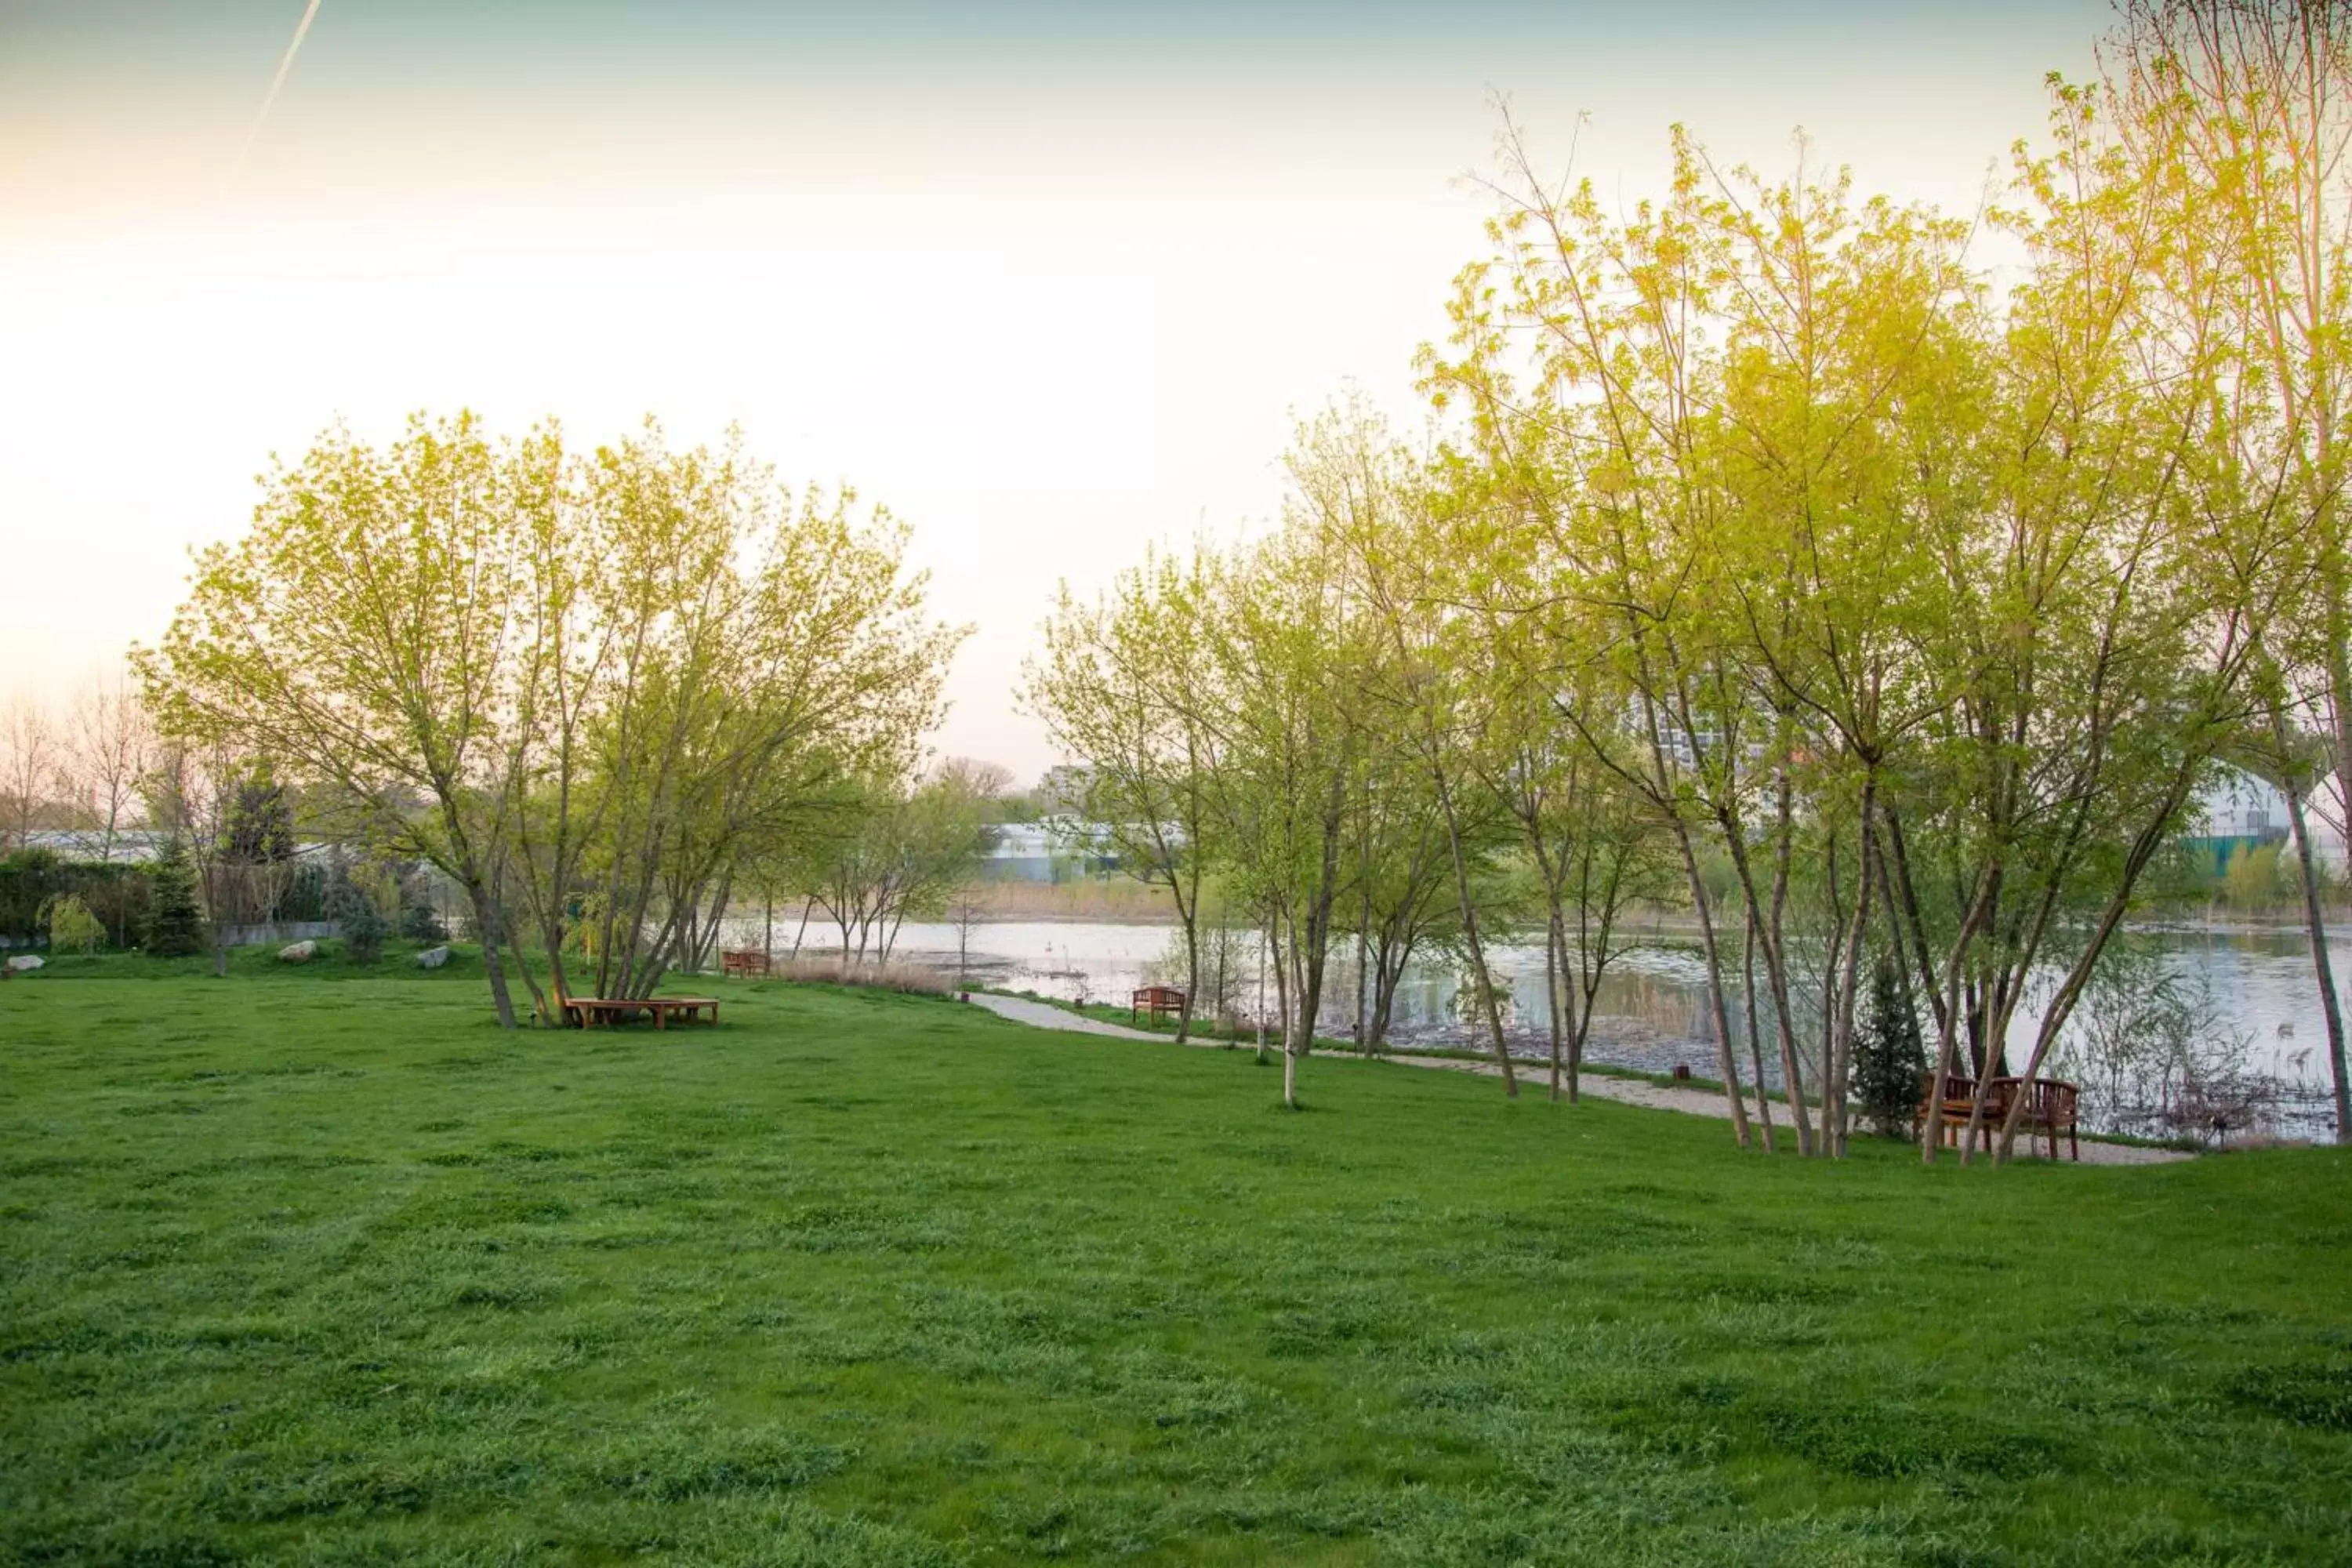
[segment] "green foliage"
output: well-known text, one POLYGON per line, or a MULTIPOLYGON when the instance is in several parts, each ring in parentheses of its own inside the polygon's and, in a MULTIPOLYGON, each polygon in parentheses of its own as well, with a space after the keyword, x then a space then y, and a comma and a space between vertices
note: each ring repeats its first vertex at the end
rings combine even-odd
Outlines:
POLYGON ((1909 1140, 1916 1137, 1921 1075, 1931 1068, 1916 1015, 1894 960, 1882 954, 1872 965, 1866 1012, 1859 1018, 1852 1064, 1851 1100, 1857 1118, 1884 1136, 1909 1140))
MULTIPOLYGON (((569 448, 553 425, 503 442, 463 413, 442 420, 419 416, 386 447, 331 429, 297 461, 267 474, 249 531, 202 552, 191 590, 160 645, 135 657, 160 726, 175 739, 271 757, 290 780, 360 821, 377 850, 436 864, 468 892, 481 930, 530 927, 548 950, 562 951, 583 889, 599 895, 593 988, 615 995, 651 984, 664 904, 706 917, 745 867, 803 842, 845 776, 907 772, 939 710, 947 660, 962 634, 926 616, 923 577, 906 567, 907 530, 878 509, 862 514, 850 491, 791 493, 731 436, 714 447, 672 449, 656 425, 593 451, 569 448)), ((224 857, 231 864, 278 864, 290 843, 284 795, 273 772, 251 772, 230 790, 224 857)), ((502 1021, 512 1021, 511 997, 493 984, 502 1021)))
POLYGON ((220 858, 226 863, 242 866, 276 866, 292 858, 296 847, 293 816, 287 791, 266 762, 247 769, 231 786, 220 858))
POLYGON ((106 934, 103 926, 79 897, 68 893, 53 897, 43 908, 50 947, 57 951, 94 952, 106 934))
POLYGON ((176 837, 167 840, 152 871, 152 900, 143 944, 149 952, 163 957, 181 957, 201 952, 205 947, 205 921, 199 900, 196 878, 183 841, 176 837))
POLYGON ((2242 910, 2266 910, 2300 895, 2299 879, 2293 875, 2293 863, 2284 858, 2281 846, 2273 843, 2243 847, 2231 857, 2221 878, 2221 896, 2231 907, 2242 910))
POLYGON ((952 758, 920 779, 886 776, 865 779, 837 804, 829 833, 802 847, 797 871, 837 931, 844 957, 887 962, 900 925, 908 919, 931 919, 947 911, 951 896, 973 881, 997 833, 992 803, 1009 777, 999 768, 952 758))
POLYGON ((38 848, 0 856, 0 935, 20 943, 34 941, 46 931, 47 910, 57 898, 77 899, 99 922, 106 939, 127 944, 143 926, 149 906, 150 885, 147 867, 129 862, 79 862, 67 860, 47 848, 38 848))
POLYGON ((1612 1104, 1512 1106, 1460 1075, 1320 1062, 1311 1117, 1274 1116, 1248 1054, 1044 1035, 941 1001, 770 983, 729 987, 726 1026, 681 1037, 623 1030, 520 1049, 486 1031, 478 977, 276 965, 256 949, 233 981, 72 978, 150 972, 151 959, 70 958, 7 990, 8 1078, 0 1133, 0 1561, 482 1562, 658 1558, 708 1563, 1959 1563, 2334 1562, 2352 1530, 2344 1323, 2352 1163, 2328 1151, 2234 1155, 2159 1169, 2034 1168, 1989 1181, 1870 1142, 1838 1167, 1738 1154, 1718 1122, 1612 1104))
POLYGON ((378 959, 392 928, 383 912, 382 892, 372 885, 382 878, 341 868, 343 874, 331 878, 330 917, 340 921, 345 953, 355 963, 373 965, 378 959))
POLYGON ((400 935, 408 940, 428 945, 446 941, 448 933, 446 923, 430 899, 428 886, 421 875, 404 879, 402 886, 403 899, 399 921, 400 935))

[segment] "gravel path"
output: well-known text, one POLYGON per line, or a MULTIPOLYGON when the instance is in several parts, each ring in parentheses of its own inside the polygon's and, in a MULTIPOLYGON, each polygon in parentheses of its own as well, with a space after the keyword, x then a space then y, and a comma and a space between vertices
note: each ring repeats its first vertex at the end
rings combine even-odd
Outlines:
POLYGON ((1135 1040, 1168 1042, 1170 1037, 1095 1020, 1047 1004, 982 992, 969 993, 969 1001, 1003 1017, 1038 1027, 1135 1040))
MULTIPOLYGON (((1580 1094, 1654 1109, 1728 1121, 1730 1112, 1723 1095, 1710 1091, 1673 1088, 1640 1079, 1587 1073, 1579 1075, 1580 1094)), ((1171 1043, 1169 1036, 1095 1020, 1048 1004, 973 991, 970 1002, 1007 1019, 1043 1028, 1147 1042, 1171 1043)), ((2168 1163, 2195 1158, 2187 1152, 2084 1140, 2080 1146, 2083 1164, 2133 1165, 2168 1163)), ((1491 1061, 1393 1052, 1379 1058, 1382 1063, 1499 1078, 1499 1066, 1491 1061)), ((1548 1091, 1548 1068, 1538 1063, 1517 1064, 1523 1086, 1538 1094, 1548 1091)), ((1313 1053, 1321 1058, 1355 1059, 1351 1053, 1325 1050, 1313 1053)), ((1776 1126, 1787 1130, 1785 1107, 1776 1108, 1776 1126)), ((1200 1047, 1222 1047, 1227 1042, 1194 1040, 1186 1043, 1200 1047)), ((2016 1152, 2021 1157, 2030 1157, 2025 1139, 2020 1138, 2016 1152)), ((1759 1116, 1753 1098, 1747 1106, 1752 1121, 1759 1116)))

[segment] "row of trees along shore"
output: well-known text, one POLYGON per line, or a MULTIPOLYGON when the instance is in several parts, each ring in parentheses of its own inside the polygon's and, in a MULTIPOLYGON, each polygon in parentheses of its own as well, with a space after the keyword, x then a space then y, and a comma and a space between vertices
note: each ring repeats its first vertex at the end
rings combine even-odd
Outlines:
POLYGON ((189 595, 159 645, 132 654, 158 726, 181 753, 267 758, 336 837, 438 868, 463 892, 500 1023, 514 1026, 518 980, 542 1019, 560 994, 647 995, 666 967, 707 964, 731 900, 785 882, 807 887, 860 836, 877 804, 908 797, 960 631, 926 616, 923 578, 904 566, 905 528, 878 510, 860 515, 851 493, 790 495, 736 444, 673 451, 651 423, 634 439, 582 452, 550 424, 518 440, 493 440, 473 416, 413 420, 403 438, 380 450, 338 430, 268 477, 249 532, 201 553, 189 595))
MULTIPOLYGON (((1507 118, 1487 251, 1457 279, 1449 340, 1420 356, 1433 434, 1407 443, 1351 400, 1299 428, 1280 523, 1251 542, 1152 553, 1095 598, 1063 591, 1025 694, 1089 782, 1087 806, 1127 862, 1172 889, 1198 994, 1201 889, 1213 877, 1259 920, 1273 943, 1290 1102, 1337 938, 1357 932, 1381 1014, 1416 937, 1451 921, 1507 1094, 1519 1089, 1486 953, 1500 909, 1533 895, 1550 962, 1553 1093, 1567 1092, 1626 901, 1672 888, 1695 922, 1734 1137, 1834 1156, 1847 1146, 1858 996, 1883 955, 1929 1037, 1935 1089, 2028 1038, 2012 1069, 2039 1073, 2204 784, 2227 764, 2274 780, 2286 797, 2325 1007, 2339 1137, 2352 1123, 2310 841, 2314 795, 2345 796, 2352 753, 2352 640, 2338 426, 2347 409, 2347 18, 2337 5, 2136 2, 2123 7, 2097 84, 2053 83, 2046 140, 2015 150, 2005 190, 1969 220, 1853 192, 1846 175, 1723 169, 1677 130, 1664 196, 1618 214, 1585 182, 1548 176, 1507 118), (1782 1107, 1742 1095, 1770 1049, 1790 1094, 1782 1107), (1996 289, 1970 256, 1985 246, 2016 256, 2012 281, 1996 289), (1749 1060, 1734 1058, 1733 999, 1747 1012, 1749 1060)), ((2006 1158, 2021 1103, 1995 1131, 2006 1158)))

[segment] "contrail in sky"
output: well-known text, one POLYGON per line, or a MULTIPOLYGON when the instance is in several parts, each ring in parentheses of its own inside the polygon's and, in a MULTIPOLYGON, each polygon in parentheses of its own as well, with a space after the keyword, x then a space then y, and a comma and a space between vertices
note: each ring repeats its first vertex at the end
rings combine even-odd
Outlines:
POLYGON ((268 92, 251 124, 237 160, 238 166, 242 167, 286 79, 309 28, 320 8, 322 0, 308 0, 305 11, 279 63, 268 92))

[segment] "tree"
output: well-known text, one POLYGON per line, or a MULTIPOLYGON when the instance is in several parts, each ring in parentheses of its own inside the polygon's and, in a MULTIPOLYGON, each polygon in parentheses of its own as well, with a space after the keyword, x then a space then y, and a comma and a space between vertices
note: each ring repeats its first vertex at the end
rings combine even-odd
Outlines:
POLYGON ((242 868, 232 858, 236 791, 249 774, 252 763, 224 741, 204 745, 171 742, 158 750, 156 765, 143 785, 149 816, 184 853, 202 900, 205 930, 209 937, 215 977, 226 977, 232 927, 244 916, 242 868))
POLYGON ((152 730, 137 689, 125 676, 108 683, 92 684, 79 694, 66 720, 58 778, 71 817, 69 828, 80 858, 110 863, 121 847, 122 834, 132 823, 153 742, 152 730))
POLYGON ((78 950, 86 953, 93 951, 106 933, 103 926, 79 896, 60 893, 46 901, 40 911, 53 951, 78 950))
POLYGON ((520 953, 524 924, 535 926, 558 990, 569 990, 566 953, 588 949, 599 994, 646 995, 669 964, 700 963, 718 935, 739 870, 800 834, 847 779, 908 754, 936 716, 945 662, 962 634, 924 618, 922 578, 902 569, 907 531, 883 513, 857 521, 852 494, 787 496, 731 436, 720 447, 672 451, 651 422, 635 439, 582 455, 552 426, 499 443, 465 415, 415 420, 383 451, 331 430, 297 464, 268 476, 251 532, 203 553, 193 589, 160 647, 133 656, 161 723, 174 737, 236 743, 293 772, 341 836, 441 869, 467 899, 500 1023, 514 1025, 510 964, 549 1019, 557 1016, 520 953))
POLYGON ((1170 889, 1185 942, 1187 1008, 1178 1021, 1178 1042, 1187 1037, 1201 982, 1201 899, 1204 870, 1214 853, 1209 779, 1218 764, 1217 736, 1186 690, 1201 671, 1198 607, 1207 582, 1203 554, 1197 547, 1189 564, 1153 550, 1139 568, 1119 574, 1107 596, 1089 605, 1075 598, 1065 582, 1045 629, 1045 652, 1024 664, 1022 699, 1066 754, 1084 761, 1078 804, 1087 829, 1129 876, 1170 889))
POLYGON ((239 921, 275 921, 278 917, 279 903, 293 869, 297 849, 292 806, 286 789, 266 759, 253 763, 227 784, 220 856, 225 895, 230 907, 227 912, 239 921))
POLYGON ((948 905, 947 916, 957 936, 957 984, 960 989, 969 984, 969 953, 972 933, 987 916, 987 905, 973 887, 968 884, 957 890, 948 905))
POLYGON ((163 957, 192 956, 205 950, 205 921, 198 898, 195 876, 184 842, 175 832, 167 835, 152 873, 152 902, 144 942, 149 952, 163 957))
POLYGON ((2332 0, 2123 0, 2102 57, 2106 100, 2131 159, 2179 193, 2182 222, 2195 224, 2199 266, 2163 279, 2189 312, 2216 328, 2241 358, 2231 379, 2231 423, 2252 472, 2275 476, 2267 500, 2306 536, 2313 568, 2303 604, 2281 624, 2260 738, 2280 761, 2292 842, 2305 870, 2305 910, 2329 1058, 2338 1141, 2352 1142, 2352 1076, 2315 881, 2308 817, 2315 784, 2327 779, 2340 805, 2352 802, 2352 521, 2342 498, 2349 472, 2344 430, 2352 411, 2352 9, 2332 0), (2301 759, 2306 731, 2317 741, 2315 766, 2301 759))
POLYGON ((1856 1114, 1883 1136, 1909 1140, 1916 1137, 1922 1078, 1927 1066, 1926 1050, 1901 967, 1883 954, 1868 963, 1872 990, 1858 1029, 1853 1066, 1853 1098, 1856 1114))
POLYGON ((1492 816, 1475 784, 1480 754, 1493 746, 1494 680, 1479 651, 1485 627, 1456 606, 1479 590, 1444 567, 1464 558, 1431 505, 1426 482, 1378 422, 1358 408, 1341 408, 1304 427, 1295 444, 1290 470, 1314 520, 1347 562, 1381 645, 1368 689, 1386 703, 1438 808, 1478 1016, 1485 1022, 1507 1096, 1517 1098, 1517 1083, 1504 1030, 1502 1011, 1471 882, 1487 845, 1492 816))
POLYGON ((17 698, 0 715, 0 812, 7 843, 19 850, 29 847, 31 832, 54 774, 58 752, 49 719, 43 710, 27 699, 17 698))
POLYGON ((1003 770, 959 759, 942 765, 918 784, 884 778, 870 781, 849 807, 845 827, 818 854, 807 880, 840 932, 842 971, 865 963, 870 951, 877 963, 887 963, 905 919, 944 912, 952 896, 968 886, 992 839, 989 805, 1010 779, 1003 770))
POLYGON ((446 925, 434 902, 430 874, 423 868, 412 865, 395 868, 395 883, 399 913, 399 934, 405 939, 426 946, 448 941, 446 925))
POLYGON ((502 730, 511 691, 518 563, 517 490, 533 455, 496 448, 469 413, 446 421, 413 418, 401 440, 381 453, 340 428, 329 431, 299 463, 269 474, 249 533, 201 552, 190 594, 158 647, 133 651, 151 706, 165 733, 195 741, 233 741, 305 770, 360 817, 355 834, 441 866, 468 898, 499 1023, 516 1023, 500 952, 506 934, 502 876, 517 805, 512 737, 502 730))
POLYGON ((1347 593, 1335 539, 1317 526, 1310 504, 1294 495, 1281 531, 1215 564, 1196 604, 1200 668, 1183 698, 1222 759, 1210 779, 1209 803, 1229 883, 1237 900, 1257 917, 1270 952, 1284 1056, 1284 1104, 1297 1107, 1297 1063, 1312 1050, 1337 910, 1344 887, 1349 789, 1368 736, 1364 668, 1376 648, 1360 603, 1347 593))
POLYGON ((1512 616, 1539 626, 1550 689, 1613 689, 1622 701, 1558 713, 1674 837, 1699 929, 1722 1072, 1736 1084, 1719 915, 1702 866, 1726 858, 1743 908, 1742 971, 1759 959, 1802 1146, 1841 1150, 1863 955, 1883 924, 1936 1016, 1940 1076, 1959 1046, 1995 1053, 2028 994, 2044 998, 2029 1057, 2040 1063, 2218 752, 2242 726, 2257 656, 2290 603, 2301 549, 2260 437, 2268 422, 2261 386, 2239 368, 2196 188, 2156 146, 2161 117, 2118 135, 2096 96, 2058 87, 2049 153, 2019 154, 2012 205, 1994 215, 2032 258, 2024 282, 1995 300, 1961 266, 1962 228, 1931 213, 1852 200, 1846 180, 1720 171, 1679 132, 1669 195, 1613 216, 1591 188, 1543 179, 1509 128, 1492 257, 1460 279, 1450 353, 1423 359, 1433 396, 1467 413, 1457 488, 1496 521, 1480 549, 1512 616), (1824 1125, 1812 1139, 1801 1088, 1809 1054, 1824 1125), (1798 1040, 1798 982, 1814 993, 1815 1040, 1798 1040))
POLYGON ((378 962, 390 927, 383 911, 382 895, 375 884, 382 879, 339 860, 333 868, 328 898, 330 918, 340 922, 345 952, 352 963, 366 965, 378 962))
MULTIPOLYGON (((925 577, 904 569, 908 531, 882 510, 858 521, 854 493, 788 495, 730 439, 719 449, 669 453, 652 426, 636 441, 600 451, 580 491, 592 510, 601 568, 584 576, 595 624, 610 630, 614 646, 591 701, 590 747, 572 802, 595 826, 594 847, 578 862, 598 916, 596 990, 603 995, 646 995, 670 963, 704 963, 742 871, 814 832, 811 818, 834 813, 853 780, 902 777, 940 714, 945 667, 965 632, 929 621, 924 612, 925 577)), ((562 921, 566 886, 534 857, 533 898, 545 921, 562 921)))

